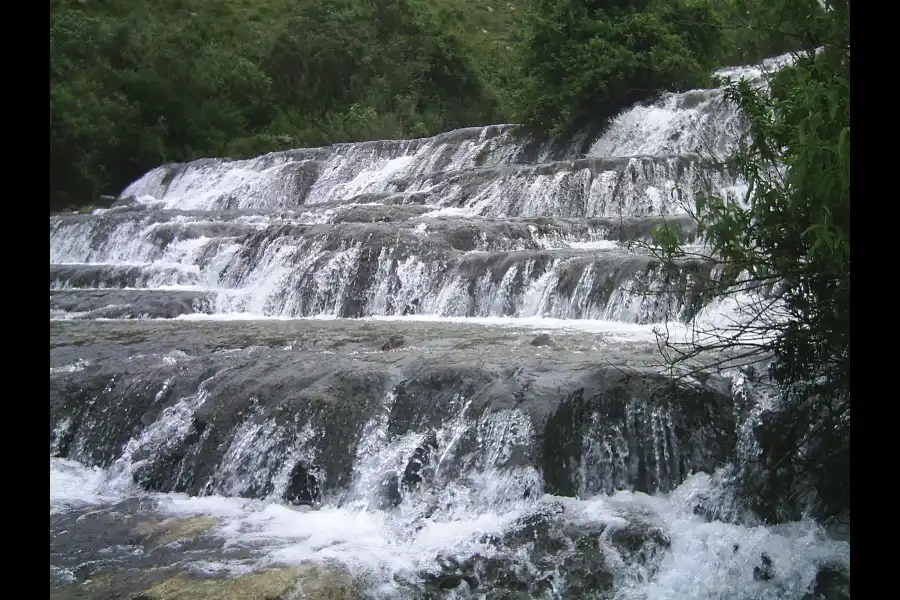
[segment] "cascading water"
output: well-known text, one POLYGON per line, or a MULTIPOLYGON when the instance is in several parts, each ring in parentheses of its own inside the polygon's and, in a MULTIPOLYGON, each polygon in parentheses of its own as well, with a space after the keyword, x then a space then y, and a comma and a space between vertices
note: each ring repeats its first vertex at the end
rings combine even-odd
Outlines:
MULTIPOLYGON (((754 411, 738 410, 733 389, 744 381, 672 382, 660 368, 651 325, 684 322, 699 313, 716 322, 718 308, 702 305, 700 283, 628 248, 665 218, 692 228, 681 206, 709 184, 726 193, 741 183, 703 158, 727 153, 742 124, 719 90, 698 90, 625 111, 585 153, 535 146, 509 125, 466 129, 423 140, 373 142, 282 152, 244 161, 206 160, 157 168, 129 186, 113 209, 50 218, 51 361, 50 424, 51 595, 58 597, 225 598, 438 598, 793 599, 832 598, 849 577, 849 547, 811 520, 768 526, 744 510, 727 483, 730 463, 751 458, 754 411)), ((732 69, 723 75, 761 77, 754 69, 732 69)))

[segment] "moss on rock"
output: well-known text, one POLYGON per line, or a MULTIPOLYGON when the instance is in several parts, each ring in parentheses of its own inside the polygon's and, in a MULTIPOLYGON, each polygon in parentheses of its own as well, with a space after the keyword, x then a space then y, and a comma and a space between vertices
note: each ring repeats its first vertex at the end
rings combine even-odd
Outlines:
POLYGON ((298 595, 294 597, 298 600, 355 600, 362 597, 362 587, 359 581, 354 579, 347 571, 340 568, 309 564, 298 567, 298 595))
POLYGON ((139 523, 135 529, 135 533, 144 544, 153 547, 163 546, 180 540, 194 538, 208 531, 218 523, 214 517, 203 515, 190 517, 169 519, 161 522, 147 522, 139 523))
POLYGON ((296 585, 298 575, 296 569, 282 568, 253 573, 230 579, 202 579, 183 575, 179 575, 158 584, 138 596, 135 600, 287 600, 292 597, 292 593, 296 585))
POLYGON ((361 590, 359 585, 348 572, 338 568, 315 565, 303 565, 296 567, 270 569, 227 579, 199 578, 181 574, 160 583, 134 598, 134 600, 355 600, 361 597, 361 590))

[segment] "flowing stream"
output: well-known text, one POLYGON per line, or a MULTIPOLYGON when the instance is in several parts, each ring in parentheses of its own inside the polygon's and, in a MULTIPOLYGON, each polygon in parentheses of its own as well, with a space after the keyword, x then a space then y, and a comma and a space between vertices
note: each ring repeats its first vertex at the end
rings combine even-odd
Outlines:
MULTIPOLYGON (((228 598, 429 599, 849 599, 849 540, 836 538, 810 518, 772 526, 742 508, 730 483, 735 466, 755 459, 754 420, 773 400, 740 374, 674 383, 662 366, 654 332, 660 325, 689 334, 693 320, 720 327, 738 315, 733 305, 704 302, 702 278, 667 268, 634 246, 664 220, 680 224, 691 242, 699 243, 684 208, 705 188, 740 195, 742 183, 708 159, 728 154, 741 130, 740 117, 716 89, 669 95, 621 113, 598 139, 568 144, 536 144, 510 125, 464 129, 420 140, 368 142, 276 153, 241 161, 210 159, 156 168, 127 187, 112 210, 50 216, 50 597, 174 599, 228 598)), ((761 70, 743 67, 722 74, 761 78, 761 70)))

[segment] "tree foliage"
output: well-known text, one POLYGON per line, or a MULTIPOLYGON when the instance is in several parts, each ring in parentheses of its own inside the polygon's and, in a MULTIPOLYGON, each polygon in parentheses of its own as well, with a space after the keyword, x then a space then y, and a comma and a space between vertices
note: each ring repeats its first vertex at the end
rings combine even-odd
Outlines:
POLYGON ((797 2, 786 2, 766 0, 711 0, 715 10, 722 18, 726 32, 726 45, 723 49, 722 63, 733 65, 755 63, 765 58, 801 49, 814 47, 821 34, 815 32, 821 29, 823 14, 821 3, 816 0, 801 0, 797 2))
POLYGON ((521 47, 523 71, 523 88, 518 97, 523 121, 543 131, 559 132, 613 116, 633 103, 651 98, 664 90, 675 91, 699 87, 709 81, 710 73, 717 64, 724 38, 718 16, 709 4, 700 0, 657 2, 641 0, 533 0, 524 21, 521 47))
MULTIPOLYGON (((828 0, 823 9, 814 1, 791 3, 792 8, 811 15, 798 33, 797 45, 802 48, 793 65, 778 71, 762 89, 743 79, 726 87, 726 98, 740 106, 748 129, 743 145, 727 160, 748 186, 742 201, 710 194, 699 197, 692 211, 710 252, 706 258, 718 265, 719 280, 710 283, 710 296, 745 298, 743 319, 736 326, 688 346, 666 339, 674 363, 684 363, 712 350, 728 350, 739 364, 773 356, 771 375, 781 391, 784 408, 777 436, 770 436, 766 465, 771 490, 759 491, 764 513, 776 519, 780 510, 791 512, 774 488, 795 486, 803 479, 808 487, 796 493, 815 503, 825 515, 849 506, 849 481, 834 473, 849 473, 850 265, 850 79, 849 4, 844 0, 828 0)), ((679 243, 676 230, 664 226, 656 232, 656 251, 668 261, 680 260, 691 254, 679 243)), ((756 18, 767 19, 778 12, 773 4, 770 13, 760 13, 756 18)))
MULTIPOLYGON (((212 155, 247 156, 285 148, 369 139, 426 136, 453 128, 502 121, 501 98, 476 65, 466 31, 446 26, 446 17, 432 5, 413 0, 336 0, 325 3, 312 0, 265 0, 261 2, 182 0, 136 0, 126 3, 103 0, 57 0, 51 4, 51 208, 92 202, 99 193, 116 194, 131 180, 157 164, 212 155)), ((495 56, 494 50, 484 49, 484 56, 495 56)))
MULTIPOLYGON (((93 203, 99 194, 116 194, 131 180, 160 163, 210 156, 250 156, 281 149, 345 141, 426 136, 457 127, 523 120, 547 133, 588 121, 601 121, 632 103, 665 91, 702 85, 714 67, 789 44, 779 32, 761 34, 744 26, 747 18, 775 10, 761 0, 334 0, 325 3, 314 0, 131 0, 51 0, 51 210, 93 203)), ((790 18, 805 18, 803 9, 791 8, 790 18)))

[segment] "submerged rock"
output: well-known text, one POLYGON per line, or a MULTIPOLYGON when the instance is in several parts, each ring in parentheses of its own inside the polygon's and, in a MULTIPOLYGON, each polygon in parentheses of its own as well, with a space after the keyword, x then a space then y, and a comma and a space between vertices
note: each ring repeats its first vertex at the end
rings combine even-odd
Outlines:
POLYGON ((208 531, 218 523, 214 517, 204 515, 190 517, 170 519, 160 522, 149 522, 139 523, 135 528, 135 533, 143 544, 153 547, 157 547, 167 545, 177 541, 194 538, 208 531))
POLYGON ((551 337, 547 333, 542 333, 537 336, 531 340, 530 345, 535 346, 553 346, 554 343, 551 337))
POLYGON ((816 577, 813 591, 805 595, 803 600, 850 600, 850 577, 848 572, 844 569, 836 565, 826 565, 820 569, 816 577))
POLYGON ((736 441, 732 398, 711 385, 696 386, 684 385, 640 370, 612 368, 580 376, 578 386, 555 409, 544 424, 542 435, 542 469, 546 493, 564 496, 601 493, 610 494, 621 488, 650 494, 672 491, 692 472, 711 472, 733 456, 736 441), (610 443, 611 455, 603 459, 603 443, 610 443))
POLYGON ((338 567, 320 565, 306 564, 297 568, 297 595, 293 597, 297 600, 354 600, 363 598, 363 585, 347 571, 338 567))
POLYGON ((753 575, 754 580, 761 581, 769 581, 774 577, 772 560, 766 553, 762 553, 760 557, 761 561, 761 565, 754 566, 753 575))
POLYGON ((414 450, 413 454, 405 468, 403 478, 403 484, 405 488, 412 489, 418 486, 424 479, 424 471, 430 464, 433 452, 437 449, 437 439, 435 431, 431 431, 426 436, 422 443, 414 450))
POLYGON ((421 574, 426 586, 436 598, 450 590, 476 590, 490 600, 548 596, 566 598, 600 597, 613 590, 615 566, 621 557, 638 564, 651 576, 657 571, 665 551, 670 545, 669 537, 650 516, 631 511, 621 524, 612 525, 598 522, 579 522, 571 519, 563 506, 551 506, 545 511, 522 519, 516 526, 500 536, 488 536, 482 541, 491 551, 460 562, 449 555, 438 560, 443 569, 438 573, 421 574))
MULTIPOLYGON (((732 456, 735 445, 733 401, 710 386, 677 386, 661 373, 616 366, 623 359, 611 345, 602 355, 581 349, 593 339, 572 334, 556 340, 553 352, 536 352, 518 332, 433 323, 402 324, 373 322, 361 337, 350 324, 326 321, 321 323, 229 325, 197 323, 105 325, 101 329, 71 322, 57 323, 52 352, 50 442, 57 455, 106 468, 119 459, 126 443, 184 411, 185 420, 169 428, 157 426, 130 456, 135 483, 148 491, 232 495, 261 499, 284 493, 284 470, 295 468, 284 501, 302 504, 344 492, 353 479, 360 436, 369 422, 386 417, 387 439, 445 429, 459 418, 460 434, 441 466, 443 476, 459 480, 489 443, 504 446, 500 467, 533 468, 544 476, 544 492, 556 495, 611 493, 620 488, 650 493, 673 490, 689 472, 710 472, 732 456), (400 332, 414 352, 371 352, 400 332), (515 437, 504 436, 494 422, 515 420, 515 437), (77 360, 92 361, 87 369, 65 370, 77 360), (315 462, 299 466, 295 456, 315 456, 315 462), (612 455, 601 460, 603 444, 610 441, 612 455), (184 356, 170 357, 172 346, 181 348, 184 356), (127 355, 121 349, 123 339, 130 340, 127 355)), ((400 486, 428 479, 425 447, 397 473, 400 486)))
POLYGON ((159 583, 132 600, 353 600, 361 597, 360 585, 347 572, 339 568, 316 565, 304 565, 297 567, 271 569, 226 579, 199 578, 182 574, 159 583))
POLYGON ((380 509, 385 509, 398 506, 402 501, 404 493, 408 493, 418 488, 430 474, 431 466, 437 446, 437 434, 432 430, 426 435, 421 444, 416 447, 406 465, 403 474, 391 473, 384 477, 379 486, 380 509))
POLYGON ((115 200, 110 204, 110 208, 115 208, 131 206, 136 205, 138 202, 136 197, 132 195, 128 195, 115 200))
POLYGON ((292 470, 287 488, 284 493, 283 498, 286 501, 296 506, 312 506, 318 503, 320 491, 317 479, 309 470, 306 464, 302 462, 298 462, 292 470))
POLYGON ((405 338, 400 335, 393 335, 386 341, 385 341, 381 348, 382 351, 387 351, 401 348, 405 346, 405 338))
POLYGON ((94 574, 88 579, 80 583, 64 585, 55 585, 51 580, 49 596, 51 600, 136 600, 142 597, 139 591, 153 586, 168 576, 164 571, 158 571, 154 569, 130 570, 116 571, 94 574))
POLYGON ((283 568, 253 573, 230 579, 202 579, 183 575, 179 575, 158 584, 138 596, 133 600, 288 600, 297 585, 298 574, 295 569, 283 568))

